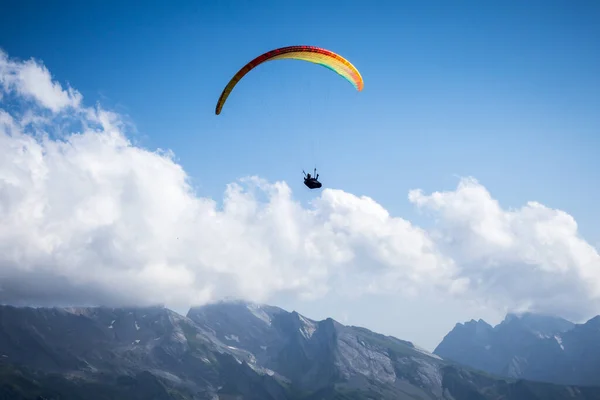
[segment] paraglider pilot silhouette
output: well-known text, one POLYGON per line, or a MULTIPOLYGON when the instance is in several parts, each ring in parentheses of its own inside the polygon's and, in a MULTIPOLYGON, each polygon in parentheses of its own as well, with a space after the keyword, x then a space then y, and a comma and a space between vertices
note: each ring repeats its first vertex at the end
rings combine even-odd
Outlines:
POLYGON ((314 177, 313 175, 312 177, 310 173, 306 174, 303 170, 304 176, 305 174, 304 183, 308 188, 313 189, 321 188, 322 184, 318 181, 319 175, 320 174, 316 173, 316 167, 314 170, 314 177))

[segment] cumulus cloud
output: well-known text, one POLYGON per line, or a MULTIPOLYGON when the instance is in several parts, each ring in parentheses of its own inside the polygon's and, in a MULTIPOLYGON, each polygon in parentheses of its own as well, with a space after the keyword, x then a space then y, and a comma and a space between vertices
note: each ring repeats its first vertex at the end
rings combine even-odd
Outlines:
POLYGON ((4 93, 16 92, 21 96, 34 99, 42 106, 54 112, 57 112, 67 107, 77 107, 80 105, 82 98, 81 94, 71 88, 64 91, 60 83, 52 81, 50 73, 46 67, 32 59, 25 62, 20 62, 9 59, 8 55, 0 49, 0 84, 4 93))
POLYGON ((530 311, 546 313, 556 313, 578 319, 600 311, 600 257, 596 249, 579 236, 576 220, 566 212, 549 208, 537 202, 530 202, 517 210, 504 210, 485 188, 473 178, 462 179, 455 191, 433 193, 425 196, 419 189, 410 191, 408 200, 437 217, 437 229, 431 232, 440 251, 455 260, 460 266, 458 275, 468 280, 468 294, 486 298, 496 306, 503 306, 511 311, 530 311))
POLYGON ((567 214, 533 202, 516 211, 503 210, 482 185, 471 179, 463 179, 455 191, 425 195, 420 190, 410 191, 409 200, 438 219, 437 228, 429 232, 402 218, 392 216, 373 199, 325 188, 307 209, 296 200, 286 182, 268 182, 258 177, 247 177, 228 185, 221 202, 196 195, 189 183, 189 177, 169 152, 152 151, 132 145, 121 117, 101 108, 85 107, 80 94, 55 82, 47 69, 35 61, 15 61, 0 52, 0 86, 3 95, 0 113, 0 302, 18 304, 166 304, 178 308, 228 296, 264 301, 281 292, 314 299, 332 292, 344 297, 383 293, 411 296, 436 294, 483 300, 495 307, 558 310, 564 313, 598 312, 600 301, 600 258, 596 250, 578 236, 576 222, 567 214), (25 106, 16 109, 5 105, 11 95, 25 106), (47 133, 58 132, 56 139, 47 133))

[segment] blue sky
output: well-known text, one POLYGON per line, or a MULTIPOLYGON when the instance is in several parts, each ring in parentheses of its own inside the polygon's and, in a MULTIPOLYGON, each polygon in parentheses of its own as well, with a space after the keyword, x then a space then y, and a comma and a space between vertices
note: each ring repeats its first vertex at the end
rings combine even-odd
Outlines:
POLYGON ((301 169, 311 169, 316 162, 325 186, 371 197, 393 214, 427 227, 432 221, 423 217, 407 199, 408 190, 419 188, 426 192, 455 189, 460 176, 475 176, 505 208, 519 207, 532 200, 569 212, 577 221, 580 234, 597 247, 600 242, 600 156, 600 24, 600 3, 593 1, 507 1, 497 2, 397 1, 227 1, 133 2, 100 1, 12 2, 0 15, 0 47, 12 57, 39 60, 50 70, 54 78, 79 90, 89 105, 98 102, 129 117, 138 131, 133 140, 147 149, 171 149, 202 195, 220 200, 227 184, 245 175, 258 175, 270 181, 285 180, 303 203, 318 195, 303 187, 301 169), (248 74, 230 96, 221 115, 214 116, 215 103, 228 80, 250 59, 273 48, 302 43, 328 48, 347 58, 360 70, 366 86, 359 94, 344 80, 325 68, 297 61, 279 61, 265 64, 248 74))
POLYGON ((600 193, 600 157, 600 115, 593 111, 600 109, 600 53, 598 49, 600 5, 595 2, 537 1, 523 2, 420 2, 382 1, 372 3, 303 1, 232 1, 181 1, 178 5, 107 2, 56 2, 51 5, 27 2, 10 5, 10 13, 3 13, 0 33, 4 49, 12 56, 41 59, 59 80, 71 83, 90 101, 97 100, 128 113, 140 131, 143 146, 172 149, 204 193, 219 196, 226 183, 246 174, 258 174, 274 180, 298 181, 298 192, 302 191, 300 171, 317 161, 326 185, 373 197, 394 212, 411 213, 405 192, 414 186, 430 190, 453 187, 458 175, 472 175, 484 182, 503 204, 514 206, 533 199, 571 211, 582 223, 583 232, 600 240, 600 234, 584 221, 600 219, 595 203, 600 193), (365 90, 360 93, 326 69, 300 62, 286 61, 265 65, 254 71, 235 90, 220 117, 214 116, 214 106, 224 85, 242 65, 260 53, 276 47, 300 43, 321 46, 342 54, 358 67, 365 80, 365 90))

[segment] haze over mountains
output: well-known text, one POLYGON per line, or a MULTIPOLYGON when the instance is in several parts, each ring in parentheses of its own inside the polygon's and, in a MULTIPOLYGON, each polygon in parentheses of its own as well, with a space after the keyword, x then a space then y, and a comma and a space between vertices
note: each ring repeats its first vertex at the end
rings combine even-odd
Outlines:
POLYGON ((477 321, 473 320, 463 324, 459 323, 443 340, 433 352, 444 358, 455 361, 468 366, 502 376, 565 384, 588 385, 600 385, 600 316, 595 317, 582 324, 575 324, 562 318, 526 313, 521 315, 509 314, 504 321, 494 327, 482 320, 477 321))
MULTIPOLYGON (((430 353, 409 342, 375 333, 364 328, 343 325, 331 319, 315 321, 298 314, 275 307, 237 301, 226 301, 191 309, 185 317, 163 307, 131 308, 32 308, 0 307, 0 398, 23 399, 223 399, 422 399, 600 399, 600 387, 576 387, 498 378, 461 366, 430 353)), ((577 326, 568 331, 569 323, 543 324, 546 332, 576 332, 577 326)))

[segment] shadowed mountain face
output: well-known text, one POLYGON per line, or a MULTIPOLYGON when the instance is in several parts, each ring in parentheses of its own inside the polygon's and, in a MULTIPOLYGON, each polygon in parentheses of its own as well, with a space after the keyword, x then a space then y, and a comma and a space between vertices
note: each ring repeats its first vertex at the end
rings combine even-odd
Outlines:
MULTIPOLYGON (((5 369, 14 366, 27 371, 26 377, 41 375, 51 390, 62 388, 72 398, 77 398, 76 393, 87 393, 82 388, 102 387, 110 395, 102 396, 102 389, 80 398, 126 398, 127 389, 152 382, 156 386, 163 388, 164 396, 155 398, 213 398, 212 394, 224 388, 241 386, 236 392, 245 393, 245 398, 262 399, 277 398, 283 389, 271 377, 258 375, 244 363, 237 361, 252 358, 251 354, 239 351, 232 351, 188 319, 165 308, 121 309, 99 308, 69 309, 43 309, 0 307, 0 358, 5 369), (257 388, 246 394, 255 379, 262 383, 257 388), (274 393, 268 393, 271 384, 273 380, 274 393), (122 391, 115 381, 126 387, 122 391), (177 394, 185 397, 173 397, 177 394)), ((44 397, 54 398, 51 393, 44 397)))
POLYGON ((502 323, 494 327, 481 320, 458 324, 443 340, 433 352, 442 357, 495 375, 561 384, 582 385, 599 385, 600 369, 600 316, 592 319, 586 323, 577 325, 560 318, 530 314, 517 315, 509 314, 502 323))
POLYGON ((193 309, 184 317, 164 308, 114 309, 110 308, 44 309, 0 307, 0 398, 21 399, 180 399, 280 399, 284 400, 363 399, 479 399, 543 399, 550 398, 600 399, 600 389, 586 389, 526 382, 514 382, 490 377, 450 364, 408 342, 374 333, 366 329, 342 325, 331 319, 313 321, 295 312, 290 313, 278 308, 238 302, 224 302, 193 309))

